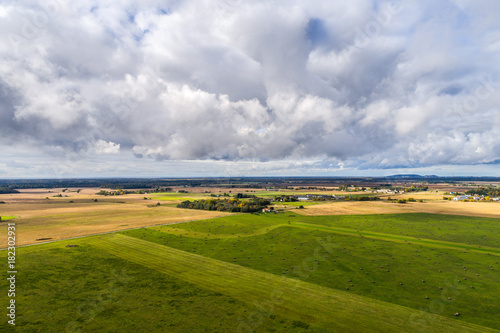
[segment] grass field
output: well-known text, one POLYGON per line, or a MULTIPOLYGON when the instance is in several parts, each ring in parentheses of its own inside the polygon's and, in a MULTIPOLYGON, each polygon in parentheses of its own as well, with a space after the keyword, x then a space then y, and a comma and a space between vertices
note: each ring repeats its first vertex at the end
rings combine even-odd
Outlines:
POLYGON ((304 206, 309 206, 313 205, 324 204, 324 202, 320 201, 300 201, 298 202, 273 202, 273 205, 280 206, 295 207, 304 206))
MULTIPOLYGON (((111 254, 89 244, 92 237, 40 245, 18 249, 17 314, 15 330, 3 320, 0 324, 1 332, 179 332, 236 332, 240 323, 239 318, 245 318, 258 310, 255 306, 185 281, 111 254), (80 247, 65 248, 69 243, 80 247)), ((294 327, 292 321, 275 314, 272 319, 262 323, 261 328, 266 331, 279 331, 283 329, 293 331, 294 327)), ((5 278, 0 283, 1 290, 8 290, 5 278)), ((0 251, 1 259, 6 261, 5 255, 6 251, 0 251)))
MULTIPOLYGON (((16 248, 17 286, 17 332, 107 332, 118 331, 147 332, 500 332, 500 303, 497 296, 500 292, 500 219, 496 216, 499 204, 450 202, 425 197, 425 203, 394 204, 383 202, 364 202, 304 203, 305 209, 284 203, 288 210, 277 214, 231 214, 174 208, 176 200, 208 196, 205 192, 159 194, 146 201, 142 195, 97 198, 93 189, 81 191, 35 190, 17 195, 2 195, 2 215, 16 217, 16 240, 18 245, 36 243, 38 238, 60 239, 102 233, 98 235, 16 248), (68 197, 48 197, 62 193, 68 197)), ((8 290, 7 279, 0 279, 0 290, 8 290)), ((0 260, 7 262, 7 251, 2 250, 0 260)), ((6 223, 1 223, 0 232, 6 235, 6 223)), ((11 332, 2 321, 0 331, 11 332)), ((0 245, 6 244, 6 237, 0 237, 0 245)))
MULTIPOLYGON (((141 239, 117 234, 111 234, 57 242, 18 249, 19 265, 19 314, 16 332, 46 331, 51 332, 103 332, 116 331, 153 332, 204 332, 208 331, 229 332, 247 331, 270 332, 491 332, 495 330, 469 323, 446 315, 455 310, 454 305, 461 297, 469 299, 466 290, 449 288, 449 295, 456 295, 457 301, 446 303, 444 313, 437 315, 360 295, 355 289, 361 286, 362 277, 354 269, 348 277, 357 284, 349 290, 317 282, 322 274, 320 266, 331 260, 326 260, 302 276, 288 276, 249 267, 241 262, 214 259, 200 253, 192 253, 141 239), (80 246, 67 248, 68 244, 80 246)), ((335 251, 342 249, 342 244, 333 242, 321 245, 321 255, 336 257, 335 251)), ((316 245, 310 244, 300 251, 305 255, 294 257, 300 264, 301 258, 313 257, 316 245)), ((347 278, 330 275, 329 279, 348 286, 347 278)), ((0 288, 7 288, 6 282, 0 281, 0 288)), ((477 311, 489 308, 487 303, 477 311)), ((297 227, 288 229, 305 232, 297 227)), ((377 286, 383 292, 387 291, 385 287, 377 286)), ((496 309, 491 308, 489 313, 493 315, 496 309)), ((318 233, 309 237, 322 237, 318 233)))
MULTIPOLYGON (((420 323, 407 320, 416 312, 414 310, 359 296, 354 294, 271 274, 237 265, 174 249, 135 238, 120 235, 100 236, 94 244, 118 256, 190 282, 230 296, 247 303, 258 303, 272 298, 273 313, 324 331, 341 332, 370 331, 375 325, 378 330, 388 332, 399 332, 410 329, 422 329, 426 327, 420 323)), ((455 330, 483 332, 487 329, 439 316, 431 316, 435 330, 442 331, 449 329, 455 330)))
MULTIPOLYGON (((450 241, 459 232, 454 228, 460 224, 467 225, 466 218, 425 214, 393 215, 385 223, 391 232, 378 232, 372 237, 359 235, 358 223, 368 232, 381 231, 377 224, 382 224, 386 216, 304 217, 289 213, 285 214, 245 215, 176 225, 126 231, 125 234, 178 249, 274 274, 300 279, 337 290, 349 288, 349 292, 415 309, 428 308, 433 300, 440 300, 444 289, 448 286, 448 293, 452 299, 443 301, 444 310, 441 315, 454 318, 453 313, 461 313, 460 320, 500 329, 500 321, 494 318, 500 307, 493 295, 500 291, 499 259, 500 247, 491 246, 486 252, 467 250, 461 246, 472 248, 466 244, 450 241), (415 225, 426 225, 438 221, 444 234, 434 237, 441 240, 428 243, 418 237, 425 231, 410 225, 407 221, 415 221, 415 225), (328 240, 334 247, 334 254, 327 253, 327 258, 313 256, 319 245, 318 240, 328 240), (345 228, 350 218, 352 222, 351 228, 345 228), (413 236, 401 236, 401 232, 411 235, 410 231, 414 232, 413 236), (360 223, 373 224, 371 229, 360 223)), ((475 223, 482 223, 483 229, 470 237, 469 241, 483 248, 488 244, 493 245, 485 235, 498 240, 499 229, 496 219, 476 218, 475 223)))

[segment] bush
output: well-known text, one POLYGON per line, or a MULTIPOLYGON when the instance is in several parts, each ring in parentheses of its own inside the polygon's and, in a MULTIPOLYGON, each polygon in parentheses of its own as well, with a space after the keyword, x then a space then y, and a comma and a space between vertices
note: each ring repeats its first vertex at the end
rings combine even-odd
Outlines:
POLYGON ((381 199, 379 197, 367 196, 360 196, 356 198, 358 199, 356 200, 361 201, 376 201, 381 199))
POLYGON ((401 204, 404 204, 408 201, 405 199, 399 199, 397 202, 401 204))

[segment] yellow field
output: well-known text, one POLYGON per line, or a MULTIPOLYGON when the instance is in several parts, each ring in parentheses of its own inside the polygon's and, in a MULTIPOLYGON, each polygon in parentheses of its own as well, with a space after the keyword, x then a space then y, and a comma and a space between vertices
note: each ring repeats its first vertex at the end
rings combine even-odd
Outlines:
MULTIPOLYGON (((94 195, 100 189, 87 189, 78 193, 74 192, 66 193, 69 197, 55 198, 51 196, 61 193, 60 190, 54 190, 50 193, 46 190, 38 190, 22 191, 22 193, 0 195, 0 201, 6 201, 0 207, 0 215, 18 216, 18 218, 9 222, 16 222, 16 245, 23 245, 37 243, 37 239, 46 238, 50 240, 56 240, 118 230, 193 220, 208 218, 227 215, 227 213, 196 210, 179 209, 174 207, 160 206, 154 206, 157 201, 143 199, 144 195, 130 195, 111 197, 106 197, 94 195), (92 202, 95 198, 99 202, 92 202)), ((2 235, 7 235, 7 223, 0 223, 0 231, 2 235)), ((0 248, 6 247, 7 237, 1 236, 0 241, 0 248)))
MULTIPOLYGON (((370 214, 386 214, 423 212, 428 213, 486 217, 500 218, 500 203, 488 202, 473 202, 437 201, 421 202, 410 202, 405 204, 391 203, 384 201, 348 201, 308 206, 303 209, 294 210, 294 212, 304 215, 347 215, 370 214)), ((413 197, 418 198, 415 194, 413 197)), ((404 195, 409 197, 411 195, 404 195)))

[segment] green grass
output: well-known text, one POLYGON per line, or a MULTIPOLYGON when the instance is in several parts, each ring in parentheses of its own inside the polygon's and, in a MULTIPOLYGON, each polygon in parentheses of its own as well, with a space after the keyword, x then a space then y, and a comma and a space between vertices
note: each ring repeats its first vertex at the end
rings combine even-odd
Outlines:
POLYGON ((500 247, 500 219, 490 218, 445 215, 432 214, 422 213, 413 213, 411 214, 392 214, 372 215, 312 217, 308 217, 304 222, 335 227, 348 228, 363 231, 371 231, 399 235, 416 237, 462 243, 467 244, 468 243, 481 246, 500 247))
POLYGON ((263 228, 267 228, 276 225, 283 224, 283 214, 238 214, 229 219, 225 217, 218 218, 220 222, 215 219, 202 220, 195 224, 177 224, 166 227, 158 230, 178 230, 179 233, 184 233, 189 234, 191 231, 195 237, 194 233, 203 234, 203 237, 208 237, 217 238, 223 236, 241 236, 252 233, 263 228))
MULTIPOLYGON (((17 249, 17 286, 16 301, 17 307, 16 332, 79 332, 76 328, 86 332, 236 332, 240 323, 240 318, 246 318, 259 310, 255 305, 246 303, 221 293, 199 286, 131 261, 119 257, 92 245, 92 237, 75 240, 62 241, 17 249), (66 248, 66 244, 76 244, 80 247, 66 248)), ((291 320, 276 314, 258 326, 263 330, 270 332, 291 331, 304 332, 300 329, 295 329, 291 320)), ((0 332, 15 332, 3 319, 0 325, 0 332)), ((6 292, 8 288, 7 279, 0 279, 0 289, 6 292)), ((0 251, 1 260, 6 262, 6 251, 0 251)), ((3 307, 8 300, 6 296, 1 298, 3 307)))
MULTIPOLYGON (((240 214, 214 219, 131 230, 118 233, 17 248, 18 290, 16 301, 18 305, 17 332, 73 332, 71 324, 79 326, 82 332, 235 332, 249 325, 257 332, 487 332, 499 329, 500 260, 496 241, 500 235, 497 219, 419 214, 308 217, 289 212, 282 214, 240 214), (80 247, 66 248, 69 243, 80 247)), ((0 290, 8 290, 7 280, 1 279, 0 290)), ((7 251, 1 251, 0 260, 7 261, 7 251)), ((10 332, 3 321, 0 331, 10 332)))
POLYGON ((243 214, 230 217, 225 217, 214 220, 205 220, 194 223, 171 226, 164 228, 174 228, 180 230, 193 231, 215 235, 230 235, 234 233, 242 236, 255 230, 268 226, 286 224, 294 222, 312 224, 331 228, 340 232, 369 235, 378 234, 383 234, 387 239, 394 235, 393 239, 408 240, 413 238, 415 242, 420 238, 428 241, 433 240, 458 244, 467 248, 477 247, 500 248, 500 220, 493 218, 471 217, 421 213, 336 216, 304 216, 289 212, 282 214, 243 214))
MULTIPOLYGON (((345 292, 323 287, 318 285, 275 275, 237 265, 174 249, 135 238, 121 235, 108 235, 95 238, 94 245, 120 257, 195 284, 227 295, 248 303, 260 302, 270 300, 275 313, 291 319, 296 323, 301 322, 323 331, 338 332, 367 332, 372 331, 397 332, 423 329, 427 326, 417 321, 408 320, 413 316, 421 314, 414 310, 345 292)), ((486 328, 477 326, 436 315, 428 315, 432 325, 432 331, 441 332, 449 331, 474 332, 486 332, 486 328)))
POLYGON ((328 203, 330 201, 300 201, 296 202, 272 202, 273 205, 281 205, 289 207, 309 206, 313 205, 322 204, 328 203))
MULTIPOLYGON (((440 241, 431 241, 392 234, 372 233, 370 237, 358 234, 357 230, 342 228, 339 232, 336 228, 304 223, 305 218, 287 214, 240 215, 214 220, 197 221, 192 223, 133 230, 123 233, 128 235, 220 260, 279 275, 288 276, 334 289, 344 290, 348 286, 349 292, 416 309, 428 308, 433 300, 441 301, 441 294, 448 283, 460 279, 460 289, 448 289, 448 295, 453 296, 450 302, 446 297, 442 304, 446 306, 440 314, 456 319, 453 314, 457 312, 463 314, 458 319, 500 329, 500 322, 494 314, 500 312, 500 305, 493 296, 500 292, 499 257, 477 251, 463 251, 462 244, 440 241), (328 258, 322 257, 315 262, 309 262, 319 245, 316 239, 327 240, 336 245, 335 254, 324 253, 328 258)), ((446 217, 447 221, 457 223, 452 217, 446 217)), ((490 219, 484 219, 485 226, 490 219)), ((398 216, 407 218, 406 214, 398 216)))

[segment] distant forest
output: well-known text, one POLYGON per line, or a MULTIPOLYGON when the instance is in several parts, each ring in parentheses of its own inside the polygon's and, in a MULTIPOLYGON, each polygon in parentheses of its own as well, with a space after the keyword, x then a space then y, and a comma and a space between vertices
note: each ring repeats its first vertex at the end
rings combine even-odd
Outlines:
POLYGON ((87 188, 91 187, 117 190, 122 189, 151 189, 150 192, 164 187, 213 187, 240 188, 285 189, 291 187, 304 187, 310 189, 320 186, 341 186, 347 183, 357 186, 371 186, 370 184, 377 186, 394 186, 397 182, 425 181, 430 184, 445 182, 452 183, 470 181, 496 182, 500 181, 500 177, 444 177, 409 175, 405 176, 381 177, 244 177, 194 178, 90 178, 68 179, 0 179, 0 188, 8 190, 17 189, 44 188, 87 188))

